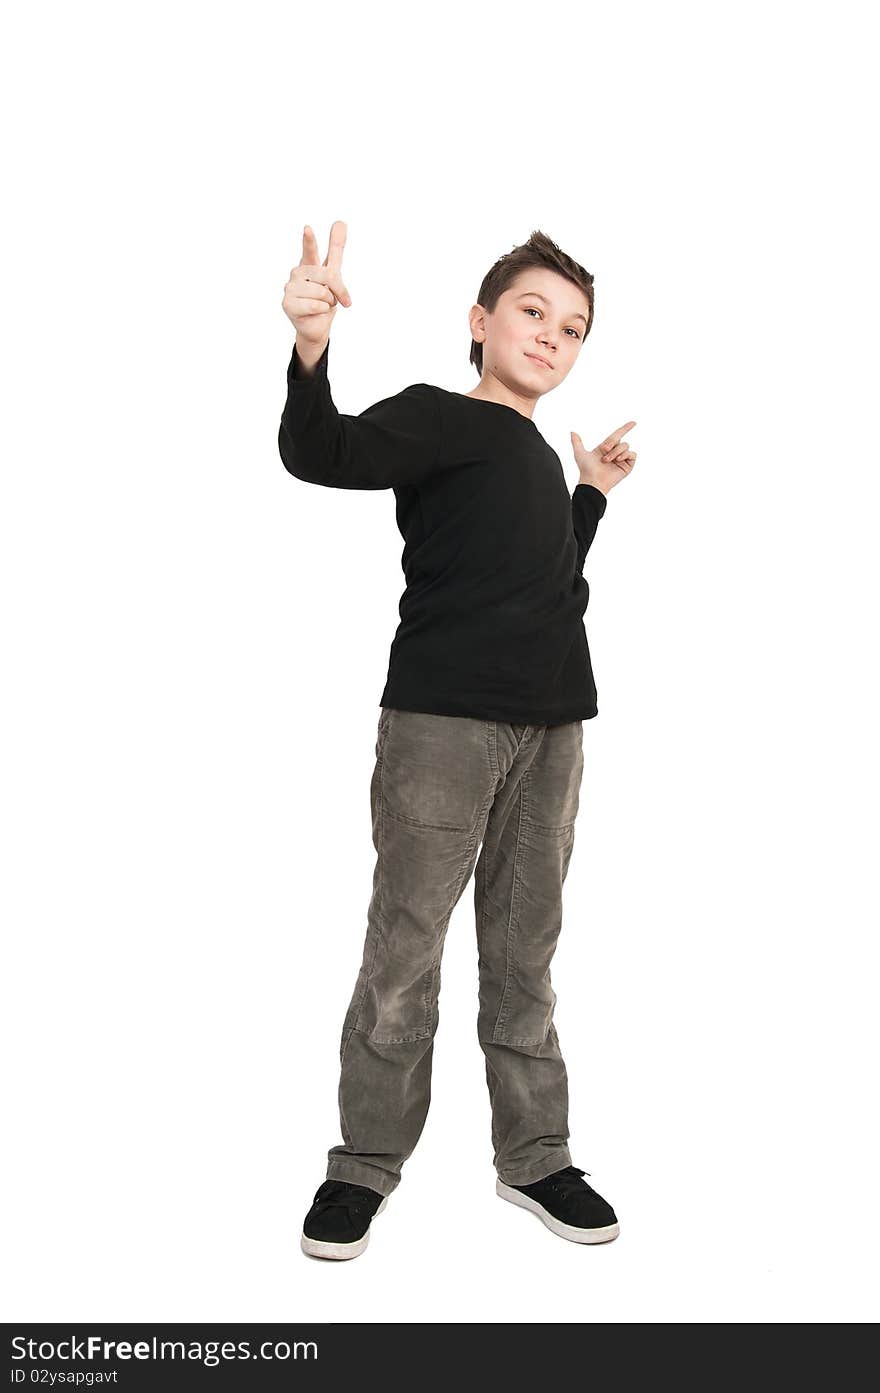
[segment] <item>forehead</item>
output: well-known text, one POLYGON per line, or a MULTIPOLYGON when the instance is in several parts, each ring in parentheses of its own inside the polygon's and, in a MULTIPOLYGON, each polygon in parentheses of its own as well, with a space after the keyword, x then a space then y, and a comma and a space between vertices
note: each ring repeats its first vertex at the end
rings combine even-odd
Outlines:
POLYGON ((570 281, 547 268, 531 268, 521 274, 505 294, 512 301, 522 298, 533 297, 554 308, 564 315, 586 319, 589 312, 589 306, 585 295, 570 281))

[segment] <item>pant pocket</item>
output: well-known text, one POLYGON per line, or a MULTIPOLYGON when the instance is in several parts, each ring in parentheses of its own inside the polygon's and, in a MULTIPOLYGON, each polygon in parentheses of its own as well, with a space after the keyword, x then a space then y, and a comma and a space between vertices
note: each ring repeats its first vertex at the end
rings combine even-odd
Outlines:
POLYGON ((385 814, 405 826, 439 832, 471 833, 494 775, 490 771, 486 721, 396 709, 384 733, 383 752, 382 798, 385 814))

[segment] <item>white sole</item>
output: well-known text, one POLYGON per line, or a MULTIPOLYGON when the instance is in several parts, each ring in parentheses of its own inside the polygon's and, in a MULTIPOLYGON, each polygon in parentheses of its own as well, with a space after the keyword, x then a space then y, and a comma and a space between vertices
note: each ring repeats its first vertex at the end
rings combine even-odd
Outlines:
POLYGON ((536 1214, 549 1229, 560 1237, 574 1242, 591 1244, 605 1242, 617 1237, 619 1230, 619 1222, 599 1228, 587 1229, 565 1224, 557 1219, 535 1200, 518 1190, 505 1184, 499 1177, 496 1181, 496 1193, 505 1200, 536 1214))
MULTIPOLYGON (((302 1251, 308 1255, 331 1259, 344 1260, 353 1258, 361 1254, 368 1245, 370 1234, 369 1227, 361 1239, 348 1243, 336 1243, 328 1241, 323 1241, 310 1238, 303 1232, 301 1236, 300 1244, 302 1251)), ((373 1217, 383 1212, 387 1204, 389 1196, 385 1196, 382 1200, 373 1217)))

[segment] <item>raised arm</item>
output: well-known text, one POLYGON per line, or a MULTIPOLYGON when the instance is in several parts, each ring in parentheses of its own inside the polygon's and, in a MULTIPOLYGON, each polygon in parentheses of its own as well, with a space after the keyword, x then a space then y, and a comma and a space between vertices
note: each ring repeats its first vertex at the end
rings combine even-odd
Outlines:
POLYGON ((280 456, 288 472, 304 481, 337 488, 360 489, 382 489, 419 483, 433 471, 439 458, 441 436, 439 392, 427 383, 414 384, 354 415, 339 413, 332 399, 327 372, 330 341, 308 375, 299 376, 296 344, 287 371, 288 393, 281 419, 278 438, 280 456))
POLYGON ((278 433, 279 453, 288 472, 305 481, 339 488, 382 489, 419 482, 434 469, 440 450, 440 394, 426 383, 414 384, 366 409, 358 416, 339 414, 332 399, 327 372, 330 330, 339 303, 350 308, 352 299, 342 279, 342 260, 347 234, 346 224, 338 219, 331 228, 329 247, 324 263, 320 263, 317 240, 311 226, 304 227, 301 262, 292 268, 281 305, 297 332, 287 375, 287 396, 278 433))
POLYGON ((574 455, 580 474, 580 480, 572 496, 572 519, 577 542, 577 570, 582 574, 586 556, 595 535, 598 524, 606 509, 608 491, 632 472, 636 457, 623 437, 636 422, 629 421, 610 434, 591 451, 587 450, 580 435, 574 431, 570 432, 574 455))
POLYGON ((573 528, 577 542, 577 572, 582 574, 586 556, 592 543, 600 520, 604 514, 607 506, 607 497, 601 490, 591 484, 579 483, 574 490, 571 503, 573 528))

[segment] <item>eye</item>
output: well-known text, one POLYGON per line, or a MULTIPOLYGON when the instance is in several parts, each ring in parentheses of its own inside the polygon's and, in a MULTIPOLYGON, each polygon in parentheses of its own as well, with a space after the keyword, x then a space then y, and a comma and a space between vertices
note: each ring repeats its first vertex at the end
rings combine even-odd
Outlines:
MULTIPOLYGON (((523 307, 525 312, 528 313, 534 312, 540 315, 540 311, 535 307, 523 307)), ((580 341, 580 335, 577 330, 574 329, 569 326, 576 339, 580 341)))

